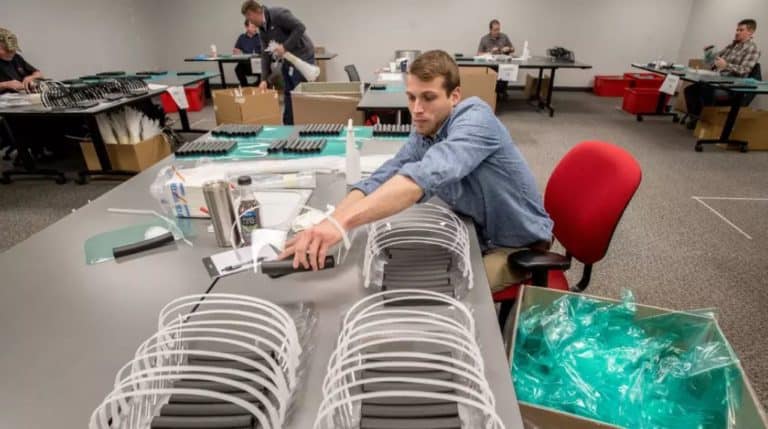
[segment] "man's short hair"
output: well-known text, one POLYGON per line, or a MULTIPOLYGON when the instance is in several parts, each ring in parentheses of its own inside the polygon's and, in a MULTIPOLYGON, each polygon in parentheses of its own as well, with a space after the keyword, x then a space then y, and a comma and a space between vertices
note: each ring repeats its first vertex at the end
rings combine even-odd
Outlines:
POLYGON ((248 19, 245 19, 244 22, 244 26, 247 27, 249 26, 250 22, 248 19))
POLYGON ((460 78, 458 66, 451 56, 444 51, 438 50, 430 50, 418 56, 409 67, 409 74, 413 75, 423 82, 428 82, 438 77, 444 77, 443 86, 449 96, 456 88, 460 86, 460 78))
POLYGON ((248 0, 244 1, 241 7, 241 11, 242 15, 246 15, 246 13, 250 11, 253 12, 260 12, 263 10, 263 6, 261 4, 254 0, 248 0))
POLYGON ((755 20, 753 19, 742 19, 738 24, 739 26, 743 25, 746 26, 749 31, 753 32, 756 30, 757 24, 755 20))
POLYGON ((489 26, 489 30, 492 29, 493 25, 500 25, 500 24, 499 20, 495 19, 494 19, 490 21, 489 26))

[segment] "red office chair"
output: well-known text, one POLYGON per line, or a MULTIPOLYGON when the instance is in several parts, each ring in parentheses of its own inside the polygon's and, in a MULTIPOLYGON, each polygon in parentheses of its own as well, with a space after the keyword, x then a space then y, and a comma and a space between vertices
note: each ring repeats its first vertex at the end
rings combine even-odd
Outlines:
MULTIPOLYGON (((532 276, 524 283, 563 290, 583 291, 589 283, 593 264, 604 257, 616 227, 626 207, 640 184, 642 174, 639 164, 630 154, 620 147, 602 142, 593 141, 580 143, 567 153, 554 170, 548 182, 544 197, 544 206, 554 223, 554 237, 565 247, 566 255, 532 250, 524 250, 509 255, 508 263, 511 268, 528 270, 532 276), (571 257, 585 264, 582 277, 579 283, 570 288, 564 273, 571 266, 571 257)), ((505 289, 493 294, 494 302, 500 302, 499 323, 503 329, 522 284, 513 284, 505 289)))

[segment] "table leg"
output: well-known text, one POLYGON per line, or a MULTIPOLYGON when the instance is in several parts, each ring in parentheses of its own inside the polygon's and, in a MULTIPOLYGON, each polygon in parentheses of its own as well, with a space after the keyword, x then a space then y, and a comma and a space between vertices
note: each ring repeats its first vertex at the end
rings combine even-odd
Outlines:
POLYGON ((716 144, 720 143, 738 145, 741 152, 748 152, 748 141, 736 140, 731 139, 731 134, 735 125, 743 100, 744 95, 740 93, 736 93, 732 95, 731 106, 719 139, 702 139, 697 141, 695 145, 695 151, 700 152, 702 151, 702 145, 707 144, 716 144))
POLYGON ((222 89, 226 89, 227 87, 226 81, 225 79, 225 75, 223 67, 223 63, 221 61, 217 61, 221 79, 222 89))
POLYGON ((548 93, 547 94, 545 107, 549 110, 549 116, 552 117, 554 116, 554 110, 551 106, 551 103, 554 87, 555 76, 556 68, 552 68, 549 81, 548 93))

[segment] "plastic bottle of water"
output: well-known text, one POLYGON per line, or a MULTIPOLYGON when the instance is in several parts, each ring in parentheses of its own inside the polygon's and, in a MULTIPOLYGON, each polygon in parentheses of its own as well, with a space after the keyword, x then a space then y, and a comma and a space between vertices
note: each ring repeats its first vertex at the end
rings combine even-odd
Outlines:
POLYGON ((237 211, 239 218, 242 239, 245 245, 251 245, 251 235, 252 231, 260 228, 261 226, 259 203, 252 188, 252 180, 250 176, 240 176, 238 179, 238 192, 239 202, 237 211))

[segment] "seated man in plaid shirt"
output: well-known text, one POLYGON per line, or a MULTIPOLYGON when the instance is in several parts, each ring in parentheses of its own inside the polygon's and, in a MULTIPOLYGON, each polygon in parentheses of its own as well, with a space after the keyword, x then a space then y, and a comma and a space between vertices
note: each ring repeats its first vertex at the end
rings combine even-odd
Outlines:
MULTIPOLYGON (((717 70, 723 75, 745 78, 749 77, 759 60, 761 53, 753 39, 757 24, 754 19, 744 19, 738 23, 734 41, 718 53, 713 66, 713 70, 717 70)), ((724 90, 717 90, 707 85, 696 83, 686 88, 685 96, 688 112, 692 118, 687 125, 691 129, 695 128, 697 119, 700 115, 704 106, 714 105, 718 102, 727 100, 729 94, 724 90)))

